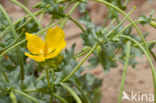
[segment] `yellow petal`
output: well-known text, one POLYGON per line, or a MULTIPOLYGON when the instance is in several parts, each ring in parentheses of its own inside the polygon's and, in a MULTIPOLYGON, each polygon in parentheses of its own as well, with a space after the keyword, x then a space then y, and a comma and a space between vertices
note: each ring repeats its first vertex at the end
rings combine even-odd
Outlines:
POLYGON ((64 46, 60 48, 62 49, 66 46, 65 35, 64 31, 60 28, 58 27, 54 27, 56 28, 50 29, 47 31, 46 41, 47 47, 48 49, 46 50, 48 50, 47 53, 50 53, 54 50, 58 48, 63 45, 64 46))
POLYGON ((61 51, 62 49, 66 47, 66 41, 64 40, 62 40, 58 46, 55 50, 55 51, 51 53, 46 55, 45 58, 46 59, 54 58, 54 57, 58 56, 58 55, 61 51))
POLYGON ((44 55, 33 55, 26 53, 25 54, 25 55, 34 60, 38 62, 46 61, 45 60, 44 55))
POLYGON ((28 50, 33 54, 43 54, 45 44, 41 39, 41 38, 35 35, 28 33, 26 33, 27 45, 28 50))

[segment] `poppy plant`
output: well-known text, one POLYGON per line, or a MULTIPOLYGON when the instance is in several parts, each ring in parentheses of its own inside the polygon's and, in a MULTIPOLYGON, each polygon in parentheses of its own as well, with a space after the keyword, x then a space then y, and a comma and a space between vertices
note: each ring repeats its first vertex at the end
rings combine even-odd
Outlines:
POLYGON ((32 54, 26 53, 25 54, 25 55, 38 62, 42 62, 46 60, 47 59, 53 58, 57 56, 66 45, 65 35, 64 31, 60 28, 58 27, 54 27, 56 28, 50 29, 48 30, 47 33, 45 41, 44 41, 39 37, 35 35, 28 33, 26 33, 27 45, 27 47, 29 51, 32 54))

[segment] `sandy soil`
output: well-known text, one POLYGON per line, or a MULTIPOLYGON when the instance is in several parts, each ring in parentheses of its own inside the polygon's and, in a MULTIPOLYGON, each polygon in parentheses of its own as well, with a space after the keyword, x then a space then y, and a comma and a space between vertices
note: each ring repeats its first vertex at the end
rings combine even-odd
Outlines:
MULTIPOLYGON (((133 68, 129 67, 128 69, 124 91, 130 96, 131 92, 137 93, 138 95, 145 94, 145 93, 149 94, 153 93, 153 89, 152 76, 150 68, 148 62, 145 58, 142 58, 137 60, 141 62, 140 63, 136 68, 133 68)), ((103 96, 101 102, 102 103, 117 103, 118 93, 119 95, 120 84, 122 73, 123 66, 121 65, 120 64, 118 68, 113 69, 108 73, 104 73, 100 65, 98 67, 93 70, 89 71, 96 75, 96 76, 100 78, 104 78, 103 85, 101 89, 102 91, 103 96)), ((143 13, 149 15, 152 9, 156 11, 156 1, 154 0, 152 4, 148 4, 145 0, 132 0, 129 4, 128 2, 128 7, 127 11, 129 11, 133 6, 137 6, 137 8, 131 17, 134 19, 143 13)), ((66 34, 67 34, 66 37, 68 41, 68 48, 75 42, 77 43, 77 47, 76 50, 80 50, 82 47, 81 40, 78 34, 82 31, 71 22, 68 22, 64 30, 65 30, 66 34)), ((97 3, 90 2, 88 6, 89 14, 91 16, 92 20, 95 24, 102 24, 100 23, 104 20, 106 13, 107 15, 106 8, 106 7, 97 3)), ((0 0, 0 2, 6 9, 9 13, 9 15, 13 18, 13 22, 24 16, 25 14, 23 10, 17 6, 14 5, 7 0, 0 0)), ((156 40, 156 29, 154 29, 148 26, 143 26, 145 27, 140 27, 140 28, 143 33, 148 32, 149 32, 149 36, 148 36, 147 40, 156 40)), ((48 18, 50 17, 46 16, 42 23, 43 23, 43 26, 49 22, 48 18)), ((148 102, 132 102, 125 100, 124 99, 123 103, 150 103, 148 102)), ((77 11, 73 14, 73 18, 78 18, 79 14, 77 11)), ((29 7, 34 4, 37 0, 32 0, 28 2, 30 3, 29 7)), ((133 32, 138 35, 136 31, 134 30, 133 32)), ((156 49, 153 49, 155 53, 156 53, 156 49)), ((156 16, 156 12, 154 16, 155 18, 156 16)), ((128 23, 128 21, 125 22, 128 23)))

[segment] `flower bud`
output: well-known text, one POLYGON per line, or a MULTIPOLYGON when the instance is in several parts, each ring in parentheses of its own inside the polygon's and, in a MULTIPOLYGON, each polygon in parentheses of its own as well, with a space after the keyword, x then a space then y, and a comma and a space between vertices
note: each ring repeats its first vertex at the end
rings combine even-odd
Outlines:
POLYGON ((156 28, 156 22, 154 21, 150 21, 150 25, 154 28, 156 28))
POLYGON ((101 46, 99 44, 96 49, 97 53, 99 54, 102 50, 101 46))

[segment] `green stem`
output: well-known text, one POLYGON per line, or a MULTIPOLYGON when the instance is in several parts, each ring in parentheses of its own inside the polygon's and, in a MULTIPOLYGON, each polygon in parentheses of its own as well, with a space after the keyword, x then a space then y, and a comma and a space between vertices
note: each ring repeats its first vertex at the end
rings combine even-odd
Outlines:
POLYGON ((9 23, 10 26, 13 33, 12 33, 14 38, 18 37, 17 36, 16 31, 15 32, 14 27, 11 20, 10 19, 9 15, 7 14, 5 10, 2 6, 3 5, 0 5, 0 9, 6 18, 9 23))
POLYGON ((19 40, 23 35, 25 30, 22 30, 22 31, 16 40, 14 41, 8 46, 4 48, 1 49, 3 50, 0 50, 0 52, 5 50, 9 48, 18 42, 19 40))
POLYGON ((117 23, 118 24, 120 22, 118 17, 117 16, 114 12, 115 11, 111 11, 113 10, 109 8, 111 7, 107 7, 109 11, 107 12, 109 12, 114 16, 117 23))
POLYGON ((119 103, 121 103, 123 91, 124 89, 125 79, 126 77, 128 64, 130 56, 130 51, 131 43, 129 40, 127 43, 127 49, 125 50, 127 50, 126 54, 126 58, 124 66, 122 78, 121 82, 119 95, 118 102, 119 103))
MULTIPOLYGON (((38 77, 36 81, 39 82, 39 80, 40 80, 46 76, 46 74, 47 73, 43 72, 40 77, 38 77)), ((51 71, 51 70, 50 69, 50 71, 51 71)))
POLYGON ((31 18, 19 26, 16 30, 17 32, 19 30, 26 25, 33 19, 31 18))
POLYGON ((20 46, 17 47, 18 54, 18 58, 20 67, 21 79, 21 88, 24 89, 23 86, 24 79, 25 75, 24 71, 24 67, 23 54, 21 53, 20 46))
MULTIPOLYGON (((149 41, 148 40, 147 45, 156 44, 156 40, 151 40, 153 41, 149 41)), ((144 45, 144 43, 139 43, 142 45, 144 45)), ((136 45, 134 44, 134 46, 138 46, 136 45)))
POLYGON ((10 92, 10 97, 12 101, 12 103, 17 103, 17 100, 15 95, 14 92, 10 92))
MULTIPOLYGON (((120 35, 127 29, 133 25, 131 23, 128 25, 118 33, 117 32, 116 37, 120 35)), ((135 23, 139 23, 141 21, 137 20, 136 19, 135 23)))
POLYGON ((50 82, 49 73, 48 69, 44 70, 46 71, 46 75, 48 84, 49 91, 51 92, 51 100, 50 98, 51 103, 53 103, 53 92, 51 90, 51 86, 50 82))
POLYGON ((65 18, 65 19, 62 23, 60 27, 63 28, 64 28, 64 27, 70 16, 74 11, 80 3, 78 2, 75 3, 75 4, 71 9, 68 14, 65 18))
POLYGON ((89 103, 89 101, 83 90, 81 89, 79 84, 75 78, 75 80, 76 86, 78 90, 79 90, 82 95, 83 99, 84 97, 84 102, 87 103, 89 103))
MULTIPOLYGON (((60 16, 64 17, 68 17, 70 21, 71 21, 78 26, 81 30, 81 31, 85 33, 85 31, 81 25, 79 24, 81 23, 79 23, 75 20, 68 14, 69 15, 64 15, 60 14, 60 16)), ((51 19, 52 21, 54 20, 52 19, 51 19)), ((51 21, 50 20, 50 22, 51 22, 51 21)))
POLYGON ((72 76, 80 67, 86 60, 94 51, 97 47, 98 45, 98 44, 97 42, 89 52, 81 61, 74 69, 70 74, 65 77, 62 81, 63 82, 67 81, 71 76, 72 78, 72 76))
POLYGON ((115 21, 115 19, 112 19, 109 24, 109 25, 105 27, 104 26, 102 30, 106 30, 104 29, 109 30, 114 23, 115 21))
POLYGON ((15 90, 13 90, 13 91, 22 95, 30 99, 34 102, 37 103, 39 103, 39 101, 31 96, 21 91, 15 90))
MULTIPOLYGON (((63 8, 64 10, 69 8, 72 4, 72 2, 67 2, 67 4, 66 6, 65 4, 63 8)), ((60 3, 60 2, 59 1, 59 3, 60 3)))
POLYGON ((9 48, 4 51, 4 52, 0 54, 0 58, 13 49, 25 42, 26 42, 26 39, 23 40, 15 44, 9 48))
POLYGON ((108 37, 118 29, 124 22, 134 11, 136 9, 135 5, 133 8, 122 20, 112 31, 107 34, 107 38, 108 37))
POLYGON ((41 75, 41 76, 38 77, 36 81, 38 83, 41 79, 45 77, 45 76, 46 75, 44 71, 41 75))
POLYGON ((52 78, 51 89, 51 100, 53 101, 54 88, 54 68, 52 68, 51 73, 52 78))
MULTIPOLYGON (((0 40, 4 35, 5 34, 9 31, 10 31, 10 26, 9 26, 7 27, 6 28, 6 29, 0 33, 0 40)), ((18 24, 19 22, 25 18, 28 18, 29 16, 30 15, 26 15, 26 16, 20 19, 13 24, 14 25, 18 24)), ((36 16, 40 14, 42 12, 43 12, 44 9, 42 9, 34 13, 34 16, 36 16)), ((28 22, 21 25, 21 26, 16 29, 18 30, 24 26, 24 24, 26 25, 28 22)), ((32 18, 28 20, 30 22, 32 19, 32 18)))
POLYGON ((153 57, 153 58, 155 61, 156 63, 156 56, 151 49, 149 49, 151 54, 153 57))
POLYGON ((53 23, 55 19, 52 19, 52 17, 48 25, 48 26, 52 24, 53 23))
MULTIPOLYGON (((24 72, 24 66, 23 61, 23 57, 20 51, 20 47, 19 45, 16 49, 17 55, 19 62, 21 73, 21 88, 23 88, 24 72)), ((13 33, 12 32, 14 39, 17 39, 17 35, 13 24, 10 19, 9 16, 1 5, 0 4, 0 8, 3 13, 4 14, 6 18, 9 23, 11 29, 13 33)))
POLYGON ((115 55, 112 57, 116 57, 114 56, 117 55, 119 53, 120 49, 119 47, 114 53, 113 55, 115 55))
POLYGON ((32 92, 40 92, 36 89, 31 89, 29 90, 25 90, 23 91, 27 93, 32 92))
POLYGON ((40 24, 40 23, 36 18, 33 13, 22 4, 19 2, 15 0, 9 0, 12 2, 24 9, 24 11, 28 13, 33 19, 42 31, 42 29, 43 29, 41 25, 40 24))
POLYGON ((82 50, 75 54, 73 58, 75 59, 80 57, 84 55, 90 51, 91 49, 91 47, 85 47, 87 48, 83 48, 82 50))
MULTIPOLYGON (((138 45, 139 48, 143 51, 147 58, 150 65, 152 66, 153 64, 153 63, 150 56, 149 56, 147 52, 144 48, 139 42, 132 38, 128 36, 124 35, 121 35, 118 37, 125 38, 132 41, 133 42, 138 45)), ((156 75, 153 73, 156 72, 152 69, 152 72, 154 83, 154 88, 155 89, 156 85, 155 80, 156 82, 156 75)), ((156 90, 154 90, 154 93, 155 94, 156 94, 156 91, 156 90)), ((155 96, 156 99, 156 95, 155 96)), ((155 67, 152 67, 153 68, 155 67)), ((154 101, 154 103, 155 103, 155 102, 154 101)))
POLYGON ((82 103, 82 102, 75 92, 70 88, 62 83, 61 82, 62 87, 66 89, 75 99, 77 102, 78 103, 82 103))
POLYGON ((61 22, 62 22, 64 18, 51 25, 47 27, 36 33, 33 35, 38 35, 42 33, 55 26, 61 22))
POLYGON ((129 0, 125 0, 124 4, 123 5, 125 8, 127 5, 129 0))
POLYGON ((38 23, 41 23, 44 16, 44 14, 41 14, 38 21, 40 22, 38 23))
POLYGON ((68 103, 65 99, 55 94, 53 94, 54 96, 55 97, 63 103, 68 103))
POLYGON ((48 85, 49 90, 51 87, 50 82, 49 73, 47 69, 45 69, 46 73, 46 74, 48 85))
MULTIPOLYGON (((68 103, 65 99, 61 97, 54 93, 53 94, 54 98, 55 97, 63 103, 68 103)), ((33 90, 25 90, 25 92, 39 92, 35 89, 31 89, 33 90)))
POLYGON ((105 28, 107 25, 109 18, 109 16, 106 16, 104 20, 103 26, 101 27, 105 28))
POLYGON ((75 20, 71 17, 69 17, 70 20, 78 26, 81 30, 81 31, 85 33, 85 31, 81 25, 75 20))
POLYGON ((7 83, 9 83, 10 82, 5 72, 2 72, 3 75, 7 83))

